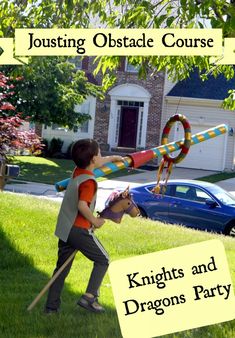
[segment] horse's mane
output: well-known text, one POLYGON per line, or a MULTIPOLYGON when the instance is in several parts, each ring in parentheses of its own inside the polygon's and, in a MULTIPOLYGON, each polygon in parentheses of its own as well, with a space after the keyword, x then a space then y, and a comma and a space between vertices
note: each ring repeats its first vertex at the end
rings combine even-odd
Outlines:
MULTIPOLYGON (((123 192, 113 192, 109 197, 107 201, 106 202, 106 207, 111 207, 115 204, 120 200, 124 198, 122 195, 123 192)), ((129 193, 126 197, 126 198, 130 198, 130 197, 129 193)))

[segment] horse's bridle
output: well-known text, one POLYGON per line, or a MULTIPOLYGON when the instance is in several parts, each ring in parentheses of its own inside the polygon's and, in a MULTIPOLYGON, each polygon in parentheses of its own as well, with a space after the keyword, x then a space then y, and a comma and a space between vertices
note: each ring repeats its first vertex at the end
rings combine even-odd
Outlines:
POLYGON ((139 209, 133 200, 131 200, 131 205, 123 212, 129 214, 131 210, 135 207, 139 212, 140 213, 139 209))

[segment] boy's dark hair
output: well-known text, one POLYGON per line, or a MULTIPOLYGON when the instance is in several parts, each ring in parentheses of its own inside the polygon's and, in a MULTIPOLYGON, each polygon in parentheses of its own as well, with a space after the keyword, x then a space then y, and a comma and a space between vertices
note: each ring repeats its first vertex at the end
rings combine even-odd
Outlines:
POLYGON ((75 142, 72 147, 71 155, 72 159, 78 167, 83 169, 87 167, 91 162, 92 158, 97 155, 98 155, 99 150, 99 146, 97 142, 95 140, 91 139, 82 139, 75 142))

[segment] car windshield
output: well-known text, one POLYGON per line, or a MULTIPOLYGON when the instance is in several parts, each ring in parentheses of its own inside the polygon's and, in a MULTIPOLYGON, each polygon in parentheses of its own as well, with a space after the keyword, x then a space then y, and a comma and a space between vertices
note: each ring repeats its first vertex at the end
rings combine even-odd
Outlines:
POLYGON ((235 196, 230 193, 219 187, 211 187, 208 189, 222 204, 227 205, 235 205, 235 196))

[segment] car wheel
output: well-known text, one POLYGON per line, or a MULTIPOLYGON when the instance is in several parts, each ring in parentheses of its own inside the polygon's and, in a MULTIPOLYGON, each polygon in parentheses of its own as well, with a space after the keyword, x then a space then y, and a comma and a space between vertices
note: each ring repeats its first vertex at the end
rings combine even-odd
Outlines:
POLYGON ((140 207, 138 207, 140 212, 140 216, 144 218, 147 218, 148 217, 146 212, 140 207))
POLYGON ((227 233, 229 236, 235 237, 235 225, 234 224, 230 226, 227 233))

